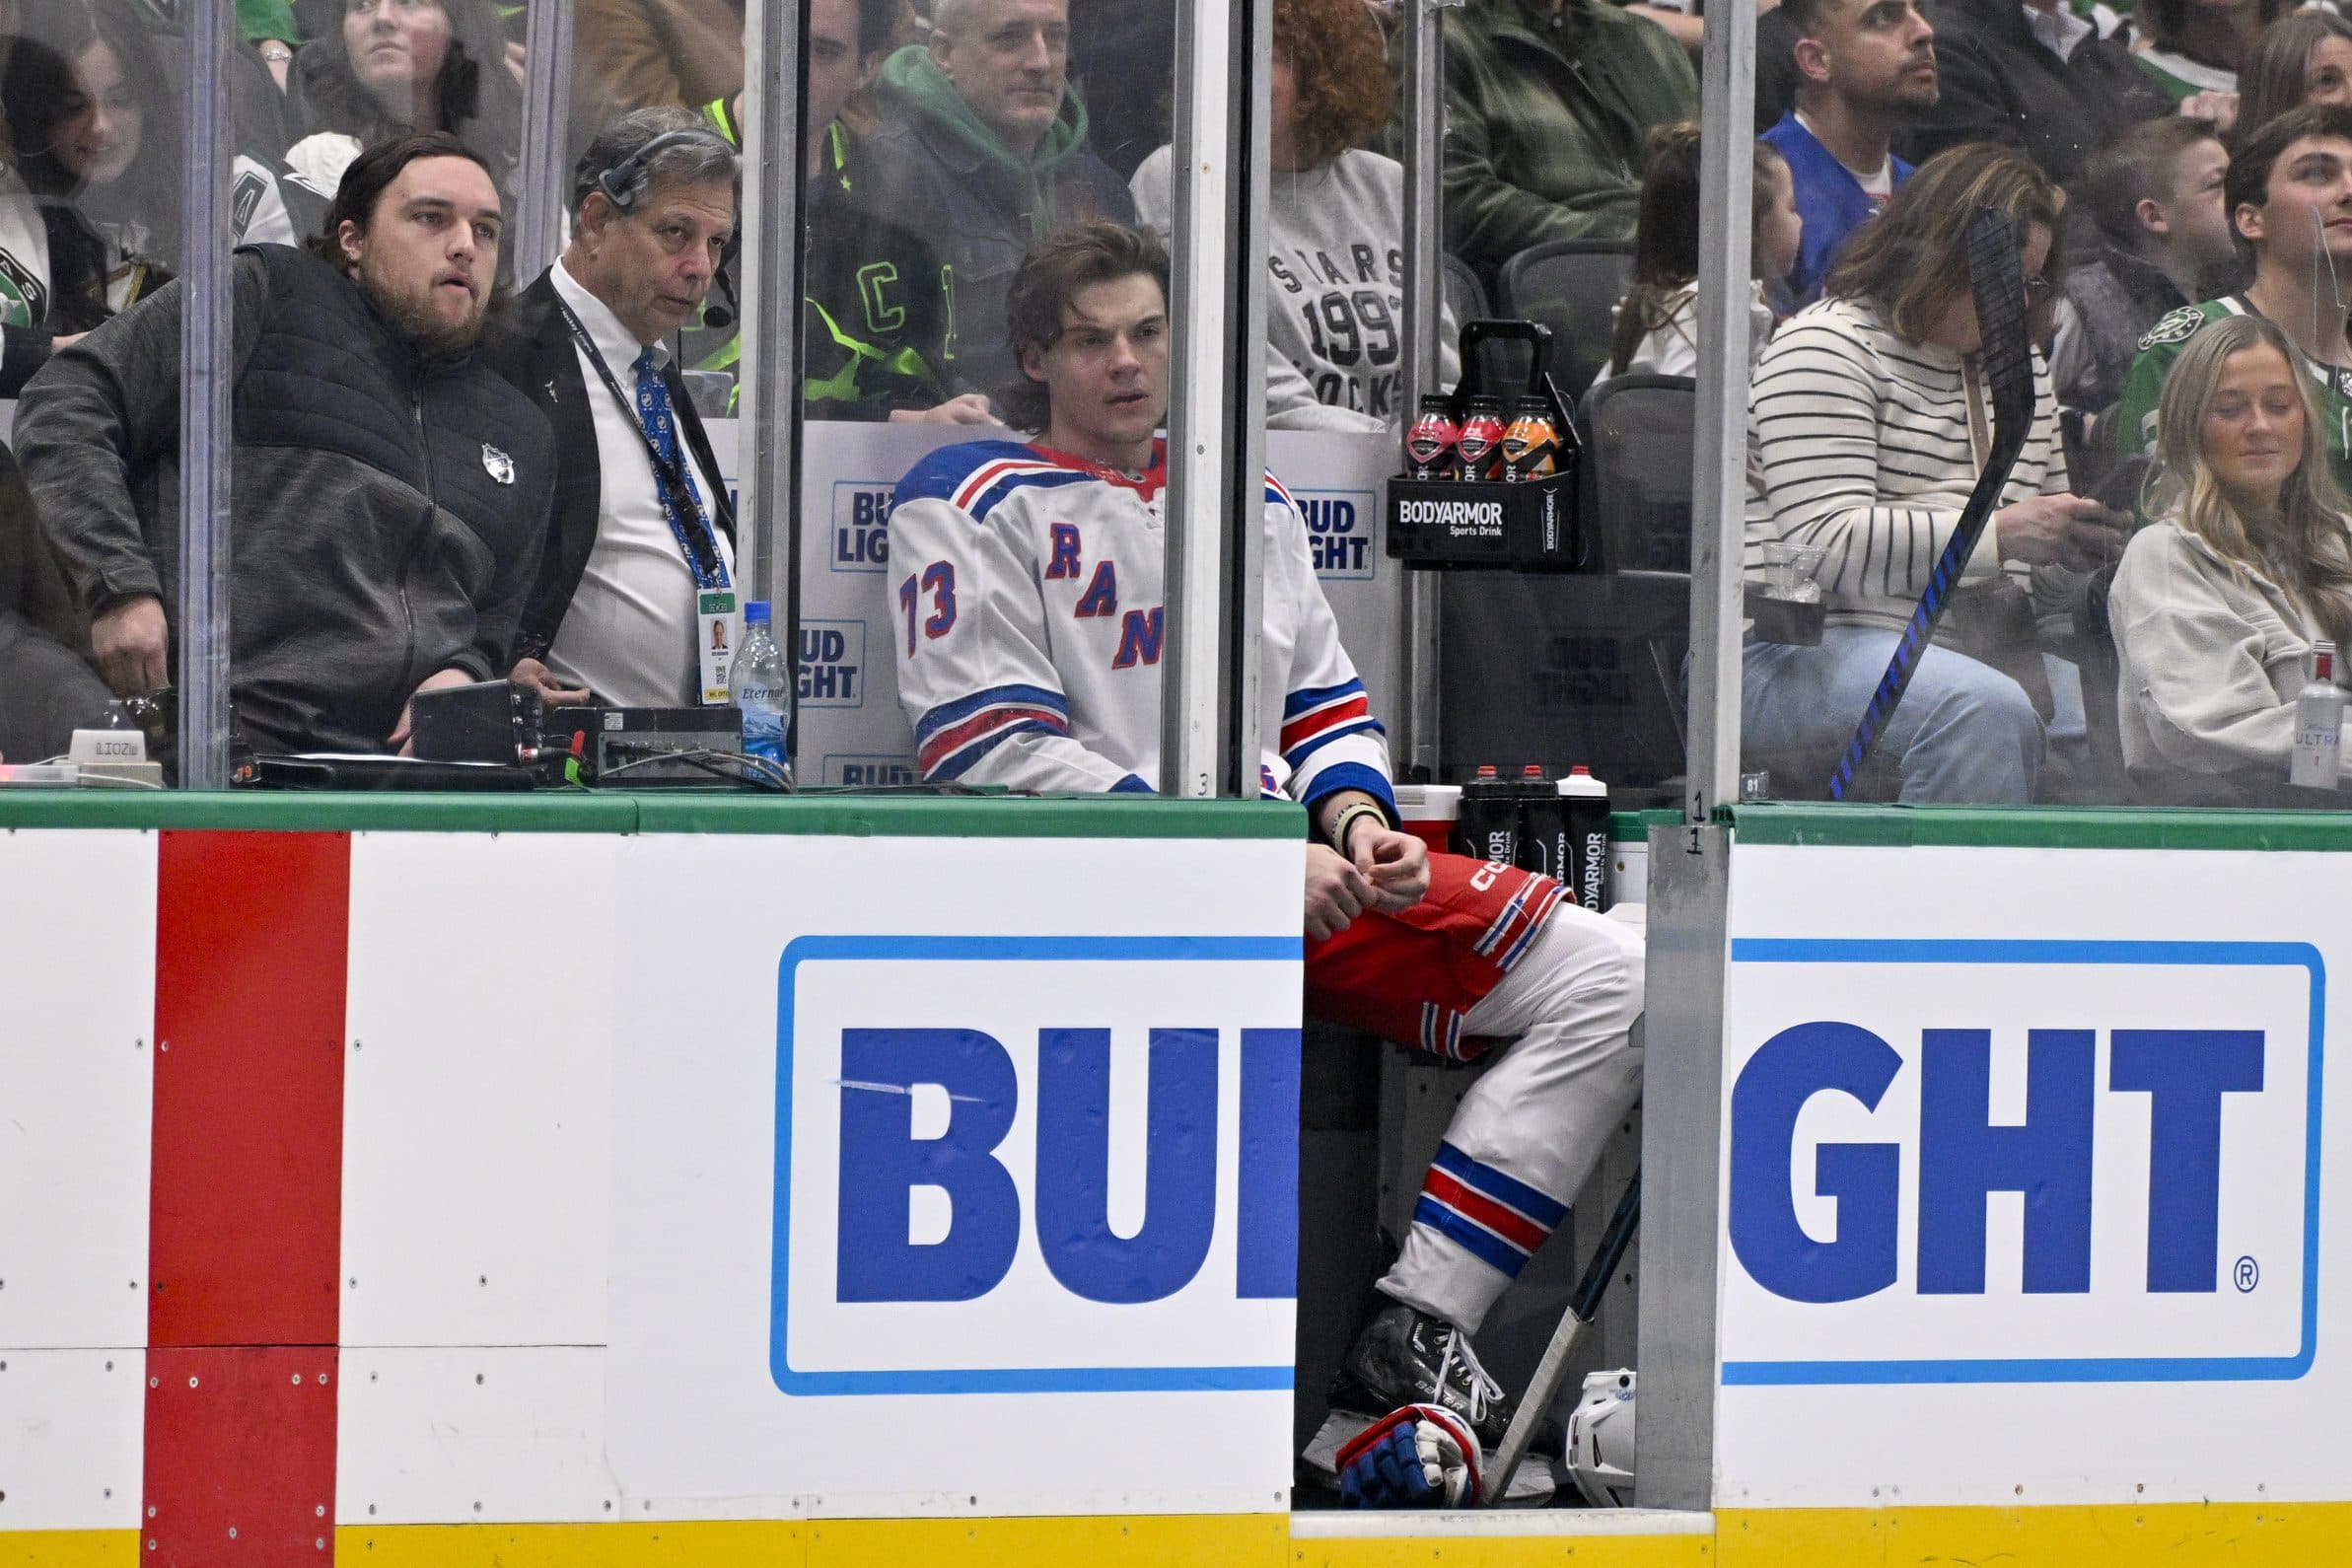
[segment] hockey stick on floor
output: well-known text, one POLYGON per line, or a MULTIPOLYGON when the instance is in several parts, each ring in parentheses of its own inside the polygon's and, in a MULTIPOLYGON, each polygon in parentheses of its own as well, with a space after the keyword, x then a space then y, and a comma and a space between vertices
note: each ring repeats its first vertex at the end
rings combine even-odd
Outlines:
POLYGON ((1640 1209, 1640 1175, 1637 1169, 1522 1397, 1485 1477, 1483 1495, 1487 1506, 1500 1506, 1537 1427, 1551 1403, 1568 1369, 1570 1355, 1583 1329, 1591 1323, 1637 1229, 1640 1209))
POLYGON ((1863 717, 1835 770, 1828 789, 1832 800, 1843 800, 1902 697, 1944 612, 1950 595, 1994 512, 2033 422, 2034 399, 2028 305, 2017 229, 2009 213, 1986 207, 1969 219, 1965 233, 1966 263, 1979 328, 1982 363, 1992 406, 1992 437, 1985 463, 1863 717))

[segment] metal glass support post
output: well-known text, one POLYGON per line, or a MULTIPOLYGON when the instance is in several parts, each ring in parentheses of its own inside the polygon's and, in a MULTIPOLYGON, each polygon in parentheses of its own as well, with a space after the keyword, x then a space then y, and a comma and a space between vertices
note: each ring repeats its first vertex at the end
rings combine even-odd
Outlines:
MULTIPOLYGON (((1404 366, 1403 414, 1408 429, 1424 393, 1439 391, 1440 335, 1443 321, 1442 178, 1444 43, 1441 14, 1462 0, 1404 0, 1403 98, 1406 112, 1404 232, 1406 260, 1405 329, 1409 349, 1404 366)), ((1436 573, 1407 572, 1403 600, 1404 686, 1399 753, 1406 766, 1437 776, 1439 753, 1439 597, 1436 573)))
POLYGON ((572 87, 573 0, 528 0, 524 120, 516 210, 511 215, 508 253, 517 285, 531 281, 552 263, 562 247, 563 219, 569 188, 570 160, 567 147, 572 87))
MULTIPOLYGON (((738 554, 740 594, 746 600, 764 598, 775 606, 787 660, 797 664, 799 621, 801 309, 804 261, 801 62, 805 46, 803 7, 785 0, 759 0, 747 8, 744 188, 744 272, 742 428, 746 444, 738 554)), ((789 740, 797 747, 797 724, 789 740)))
POLYGON ((231 681, 230 580, 233 467, 230 409, 234 259, 228 172, 234 159, 228 67, 234 43, 234 0, 190 0, 187 4, 182 199, 184 248, 180 399, 180 592, 176 615, 179 639, 179 772, 183 788, 222 789, 230 784, 231 681))
POLYGON ((1732 835, 1714 814, 1738 799, 1742 640, 1741 574, 1746 483, 1754 12, 1732 4, 1708 11, 1703 57, 1698 402, 1695 423, 1689 724, 1684 823, 1652 831, 1643 1131, 1644 1211, 1638 1318, 1643 1404, 1637 1440, 1637 1501, 1644 1507, 1706 1509, 1713 1507, 1723 1053, 1732 835))
POLYGON ((1739 782, 1743 551, 1746 470, 1752 164, 1749 143, 1754 85, 1754 18, 1751 6, 1731 6, 1707 17, 1702 75, 1701 227, 1699 256, 1699 365, 1695 433, 1686 817, 1694 824, 1710 821, 1718 806, 1737 803, 1739 782))
POLYGON ((1264 509, 1264 275, 1267 141, 1263 63, 1271 54, 1270 0, 1195 0, 1177 7, 1174 203, 1172 403, 1169 424, 1161 791, 1174 797, 1255 796, 1261 746, 1256 654, 1262 620, 1264 509))

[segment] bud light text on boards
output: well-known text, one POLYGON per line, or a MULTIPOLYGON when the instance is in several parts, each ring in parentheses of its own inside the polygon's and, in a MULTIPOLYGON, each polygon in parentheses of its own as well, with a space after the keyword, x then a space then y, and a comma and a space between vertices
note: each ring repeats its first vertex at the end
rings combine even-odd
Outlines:
POLYGON ((801 936, 780 958, 772 1377, 786 1394, 1289 1388, 1287 1333, 1295 1283, 1299 942, 1289 938, 801 936))
POLYGON ((1314 569, 1321 579, 1333 581, 1370 581, 1376 576, 1377 551, 1372 548, 1372 521, 1379 514, 1376 494, 1366 491, 1293 490, 1293 496, 1307 531, 1314 569))
POLYGON ((799 702, 805 708, 854 708, 863 706, 866 622, 850 620, 805 620, 799 625, 796 680, 799 702))
POLYGON ((918 783, 920 778, 912 758, 903 754, 872 753, 828 753, 821 760, 820 775, 823 783, 851 788, 882 788, 909 786, 918 783))
POLYGON ((832 486, 831 542, 826 564, 832 572, 879 573, 886 571, 889 559, 888 522, 895 494, 891 482, 876 480, 836 480, 832 486))
POLYGON ((2300 1377, 2310 1366, 2316 1314, 2323 961, 2303 943, 1741 939, 1731 944, 1736 977, 1726 1023, 1725 1383, 2034 1382, 2300 1377))

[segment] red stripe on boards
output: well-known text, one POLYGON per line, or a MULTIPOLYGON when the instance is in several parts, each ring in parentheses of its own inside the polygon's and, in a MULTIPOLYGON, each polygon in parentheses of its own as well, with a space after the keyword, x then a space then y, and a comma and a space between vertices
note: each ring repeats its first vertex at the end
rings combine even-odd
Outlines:
POLYGON ((141 1559, 145 1563, 326 1563, 332 1561, 344 1031, 350 878, 347 834, 180 831, 161 833, 156 943, 156 1038, 151 1199, 149 1360, 141 1559))

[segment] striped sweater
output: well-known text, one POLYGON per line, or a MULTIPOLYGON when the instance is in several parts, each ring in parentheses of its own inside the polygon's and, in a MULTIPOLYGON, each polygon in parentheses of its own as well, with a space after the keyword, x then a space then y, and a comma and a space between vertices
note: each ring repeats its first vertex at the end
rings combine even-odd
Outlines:
MULTIPOLYGON (((1761 580, 1763 545, 1772 541, 1824 546, 1827 555, 1817 576, 1827 596, 1830 624, 1903 627, 1958 521, 1978 473, 1968 427, 1967 375, 1960 354, 1898 337, 1876 305, 1837 297, 1809 308, 1782 325, 1763 352, 1750 390, 1751 452, 1745 567, 1750 579, 1761 580)), ((2035 424, 2003 493, 2003 504, 2068 489, 2053 391, 2046 363, 2035 351, 2035 424)), ((1989 524, 1962 573, 1962 582, 1982 580, 2003 569, 1989 524)), ((2014 563, 2007 568, 2024 582, 2027 569, 2014 563)))

